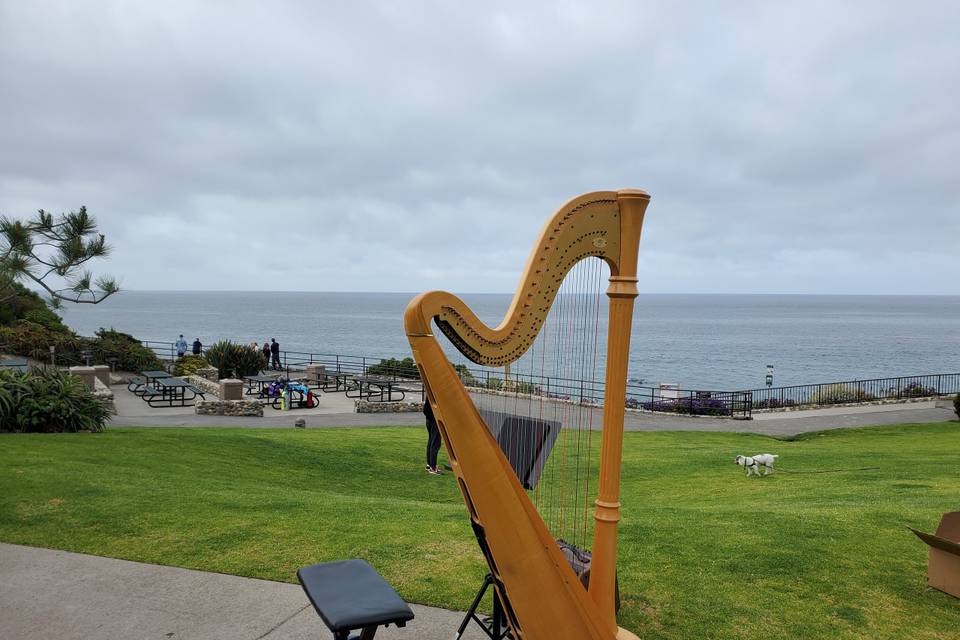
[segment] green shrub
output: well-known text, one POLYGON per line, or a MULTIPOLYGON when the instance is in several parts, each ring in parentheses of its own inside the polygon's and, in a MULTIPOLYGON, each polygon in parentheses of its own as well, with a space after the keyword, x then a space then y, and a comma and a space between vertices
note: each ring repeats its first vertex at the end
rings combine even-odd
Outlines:
POLYGON ((499 378, 495 377, 488 377, 483 385, 488 389, 498 391, 503 389, 503 380, 499 378))
POLYGON ((865 402, 877 399, 874 395, 866 392, 861 388, 855 386, 842 384, 828 384, 820 387, 810 396, 810 404, 837 404, 846 403, 865 402))
POLYGON ((368 366, 366 371, 367 375, 394 376, 417 379, 419 378, 419 372, 414 361, 410 356, 400 360, 394 358, 382 359, 380 363, 368 366))
POLYGON ((541 395, 541 390, 539 386, 529 381, 514 380, 510 382, 510 390, 519 394, 534 395, 541 395))
POLYGON ((921 383, 913 381, 909 383, 901 388, 899 392, 900 397, 909 398, 913 398, 933 396, 937 396, 937 389, 934 387, 924 387, 921 383))
POLYGON ((62 366, 85 364, 81 351, 88 350, 92 352, 92 364, 115 364, 116 368, 127 371, 138 371, 163 368, 163 363, 152 350, 142 345, 140 341, 128 334, 101 328, 94 338, 81 338, 69 331, 64 332, 48 328, 22 319, 17 325, 10 327, 0 327, 0 343, 7 345, 12 353, 49 363, 51 345, 55 347, 55 363, 62 366))
POLYGON ((10 370, 0 370, 0 430, 7 430, 7 422, 12 420, 17 400, 20 394, 20 373, 10 370))
POLYGON ((466 365, 460 364, 456 364, 452 366, 458 374, 463 385, 467 387, 475 387, 480 385, 466 365))
POLYGON ((25 373, 6 371, 0 372, 0 430, 19 432, 53 432, 102 431, 110 415, 106 405, 90 391, 86 385, 77 377, 58 369, 34 368, 25 373))
POLYGON ((5 295, 0 311, 0 326, 12 326, 23 320, 27 321, 58 332, 69 333, 70 331, 62 322, 61 318, 51 309, 41 296, 16 282, 5 282, 0 287, 0 294, 5 295), (12 290, 12 296, 6 297, 8 290, 12 290))
POLYGON ((184 376, 196 374, 197 370, 210 366, 208 362, 204 357, 196 355, 185 355, 176 361, 173 371, 174 376, 184 376))
POLYGON ((69 328, 62 323, 60 317, 46 307, 41 307, 27 312, 23 317, 24 321, 38 325, 57 332, 66 333, 70 332, 69 328))
POLYGON ((27 322, 21 320, 15 326, 5 327, 0 327, 0 343, 5 344, 12 353, 46 362, 49 358, 49 347, 54 345, 57 364, 80 364, 80 352, 85 341, 70 332, 66 333, 52 330, 35 323, 27 322))
POLYGON ((220 341, 206 350, 206 358, 209 364, 217 368, 219 378, 241 378, 245 376, 256 375, 267 366, 267 362, 262 352, 248 345, 235 344, 230 341, 220 341))
POLYGON ((120 370, 137 372, 147 370, 163 369, 164 365, 154 352, 131 335, 114 330, 101 328, 96 334, 96 338, 84 341, 84 347, 93 350, 93 364, 109 364, 115 361, 115 367, 120 370))

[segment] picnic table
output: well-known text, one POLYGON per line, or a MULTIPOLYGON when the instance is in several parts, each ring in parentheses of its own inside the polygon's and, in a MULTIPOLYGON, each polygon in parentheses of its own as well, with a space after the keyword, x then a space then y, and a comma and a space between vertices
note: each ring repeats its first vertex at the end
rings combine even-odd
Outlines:
POLYGON ((158 389, 157 380, 171 376, 167 371, 154 370, 142 371, 140 376, 132 378, 128 383, 127 390, 142 398, 149 392, 158 389))
POLYGON ((267 375, 257 374, 259 375, 244 376, 244 380, 247 381, 245 395, 254 395, 263 396, 265 385, 274 382, 278 379, 278 375, 267 375))
POLYGON ((357 385, 355 388, 346 390, 346 397, 367 398, 371 398, 376 395, 379 395, 379 402, 386 402, 393 401, 392 396, 395 390, 400 396, 397 401, 404 400, 406 389, 398 386, 399 382, 389 378, 373 376, 359 376, 352 378, 357 385), (355 395, 350 395, 355 391, 355 395))
POLYGON ((326 371, 324 380, 322 390, 326 392, 331 392, 348 391, 351 387, 351 378, 356 374, 342 371, 326 371), (332 379, 333 383, 333 389, 329 388, 332 379))
POLYGON ((146 384, 154 387, 158 387, 158 381, 162 379, 172 377, 171 374, 165 371, 157 370, 150 370, 141 372, 141 375, 145 378, 146 384))
POLYGON ((163 378, 155 378, 154 390, 146 390, 142 397, 151 407, 160 406, 188 406, 186 401, 191 401, 199 395, 197 390, 190 382, 177 377, 168 376, 163 378), (187 392, 192 394, 187 398, 187 392))
POLYGON ((296 408, 315 408, 319 403, 319 395, 314 395, 308 386, 301 384, 288 382, 282 389, 278 395, 272 397, 271 405, 274 409, 283 410, 288 410, 296 408), (312 404, 307 401, 312 399, 312 404))

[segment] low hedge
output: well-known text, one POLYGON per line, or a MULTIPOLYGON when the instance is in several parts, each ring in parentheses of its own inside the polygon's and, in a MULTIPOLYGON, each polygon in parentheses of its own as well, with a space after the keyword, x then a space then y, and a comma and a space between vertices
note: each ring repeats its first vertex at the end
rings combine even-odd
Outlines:
POLYGON ((80 351, 84 348, 84 341, 71 332, 64 332, 50 329, 41 325, 27 321, 20 321, 12 326, 0 327, 0 341, 11 353, 45 362, 50 360, 49 347, 54 346, 58 364, 78 364, 80 360, 80 351))
POLYGON ((197 355, 184 355, 176 361, 174 365, 173 374, 180 377, 184 376, 193 375, 200 369, 209 367, 210 365, 204 357, 197 355))
POLYGON ((163 364, 156 354, 131 335, 110 329, 100 329, 94 338, 82 338, 69 331, 54 330, 33 322, 22 320, 13 326, 0 327, 0 344, 4 344, 14 354, 35 359, 42 362, 48 362, 50 357, 49 346, 55 346, 55 360, 58 365, 66 366, 86 364, 81 352, 88 349, 92 354, 91 364, 114 364, 117 369, 127 371, 138 371, 163 368, 163 364))
POLYGON ((50 368, 34 368, 24 373, 9 371, 0 371, 0 431, 23 432, 73 432, 84 431, 99 432, 103 430, 110 414, 108 408, 79 378, 61 370, 50 368))
POLYGON ((366 375, 392 376, 416 379, 419 378, 419 372, 415 362, 411 357, 407 357, 401 360, 396 358, 382 359, 379 363, 367 366, 366 375))
POLYGON ((147 370, 164 369, 163 363, 151 349, 145 346, 137 339, 131 335, 114 330, 101 328, 93 339, 83 341, 84 347, 93 350, 93 364, 110 364, 114 362, 117 370, 137 372, 147 370))
POLYGON ((856 386, 837 383, 820 386, 811 396, 808 403, 820 405, 867 402, 875 400, 876 396, 856 386))

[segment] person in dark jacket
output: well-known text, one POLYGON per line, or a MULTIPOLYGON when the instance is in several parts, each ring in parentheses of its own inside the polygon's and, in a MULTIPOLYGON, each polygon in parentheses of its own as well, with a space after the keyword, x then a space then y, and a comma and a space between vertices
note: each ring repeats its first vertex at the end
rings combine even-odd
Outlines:
POLYGON ((442 473, 437 464, 437 458, 441 442, 441 437, 429 400, 425 400, 423 410, 426 420, 426 426, 428 435, 428 439, 426 449, 426 470, 433 475, 441 475, 442 473))
POLYGON ((192 353, 199 356, 202 352, 202 344, 199 339, 200 338, 196 338, 192 345, 192 353))
POLYGON ((268 370, 270 366, 271 354, 271 348, 269 342, 265 341, 262 348, 262 352, 264 359, 264 368, 268 370))
POLYGON ((271 338, 270 351, 272 355, 272 362, 273 368, 278 370, 281 368, 280 357, 280 347, 274 338, 271 338))

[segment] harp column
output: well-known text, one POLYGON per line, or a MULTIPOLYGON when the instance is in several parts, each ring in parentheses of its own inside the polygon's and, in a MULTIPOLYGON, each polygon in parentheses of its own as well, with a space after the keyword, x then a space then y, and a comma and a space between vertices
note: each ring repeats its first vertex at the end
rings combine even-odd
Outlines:
MULTIPOLYGON (((645 192, 632 190, 618 192, 621 214, 621 239, 622 253, 618 272, 611 276, 607 294, 610 300, 603 422, 598 493, 595 502, 595 528, 589 592, 605 622, 614 634, 618 633, 615 611, 615 594, 617 543, 617 527, 620 520, 620 474, 626 394, 626 385, 634 302, 638 294, 637 283, 637 258, 642 224, 649 197, 645 192)), ((621 638, 636 638, 632 634, 619 630, 621 638)))

